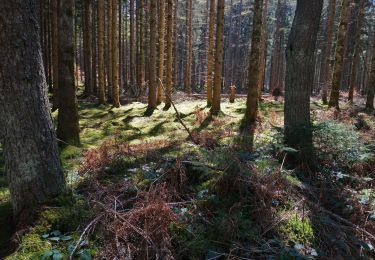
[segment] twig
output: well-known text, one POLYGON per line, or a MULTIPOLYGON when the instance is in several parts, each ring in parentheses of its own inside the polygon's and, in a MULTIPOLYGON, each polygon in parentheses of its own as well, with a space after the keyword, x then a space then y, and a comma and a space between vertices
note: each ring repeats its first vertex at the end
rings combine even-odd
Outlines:
POLYGON ((177 109, 171 97, 165 90, 165 88, 160 78, 158 78, 165 93, 166 93, 167 97, 171 103, 176 113, 177 117, 178 120, 188 133, 192 141, 196 144, 198 144, 197 140, 194 138, 190 130, 185 124, 182 120, 180 116, 180 114, 177 109))
POLYGON ((93 225, 97 223, 97 222, 103 215, 104 214, 100 214, 86 226, 75 246, 69 256, 69 260, 72 260, 75 253, 79 247, 83 240, 85 235, 87 234, 93 225))

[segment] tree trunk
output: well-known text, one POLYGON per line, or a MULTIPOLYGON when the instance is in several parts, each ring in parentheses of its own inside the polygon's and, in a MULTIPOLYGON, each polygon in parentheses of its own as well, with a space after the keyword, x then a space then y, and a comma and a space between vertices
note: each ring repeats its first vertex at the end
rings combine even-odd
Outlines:
POLYGON ((157 104, 160 104, 162 101, 162 95, 163 91, 162 84, 164 76, 164 55, 165 49, 164 51, 165 46, 164 42, 165 18, 165 0, 159 0, 159 52, 159 71, 158 75, 159 81, 158 79, 157 100, 157 104))
POLYGON ((93 83, 92 78, 93 80, 92 65, 92 1, 90 0, 86 0, 84 1, 84 5, 85 13, 84 11, 85 18, 84 39, 84 52, 85 60, 84 58, 85 64, 85 95, 89 97, 89 96, 93 95, 93 83))
POLYGON ((174 5, 173 0, 167 0, 167 50, 166 71, 166 80, 165 101, 165 108, 163 109, 168 110, 171 106, 171 98, 172 76, 173 54, 173 19, 174 5))
MULTIPOLYGON (((60 2, 59 33, 59 90, 59 97, 65 102, 60 102, 59 106, 58 121, 57 134, 58 138, 66 143, 73 144, 80 144, 79 135, 79 121, 76 95, 74 71, 74 3, 72 6, 68 5, 64 2, 60 2)), ((70 1, 75 2, 71 0, 70 1)))
POLYGON ((135 72, 136 60, 135 62, 136 56, 135 35, 134 16, 134 0, 130 0, 130 83, 133 87, 135 84, 135 72))
POLYGON ((156 107, 156 84, 155 86, 156 80, 156 49, 157 25, 156 10, 157 12, 156 0, 154 1, 150 1, 150 40, 149 45, 150 49, 149 58, 150 56, 149 69, 149 82, 148 105, 148 112, 153 112, 153 111, 156 107))
POLYGON ((119 61, 118 42, 118 16, 118 5, 117 0, 109 0, 112 1, 112 15, 111 19, 112 27, 112 45, 111 49, 112 63, 112 101, 113 106, 117 108, 120 107, 119 92, 119 83, 118 78, 119 67, 118 65, 119 61))
POLYGON ((187 0, 186 3, 187 3, 186 10, 186 36, 185 34, 186 40, 185 44, 186 48, 186 54, 185 73, 184 78, 185 78, 184 82, 185 92, 189 95, 191 94, 192 88, 192 84, 191 80, 192 76, 192 46, 192 0, 187 0))
POLYGON ((144 24, 143 13, 143 8, 144 4, 143 1, 145 0, 138 0, 137 3, 137 7, 138 35, 137 40, 138 44, 137 49, 138 54, 137 63, 137 83, 140 88, 144 85, 144 59, 145 61, 144 54, 144 35, 143 37, 144 31, 144 27, 143 22, 144 24))
POLYGON ((365 5, 366 1, 364 0, 360 0, 358 14, 357 26, 355 36, 355 42, 353 59, 351 68, 351 72, 350 83, 348 101, 353 104, 354 93, 355 88, 356 90, 357 80, 357 73, 358 75, 361 48, 360 43, 361 37, 361 33, 364 17, 365 5))
POLYGON ((372 54, 371 69, 369 82, 367 91, 366 108, 369 109, 374 109, 374 104, 375 86, 375 44, 373 43, 372 52, 372 54))
POLYGON ((312 151, 312 137, 310 117, 310 95, 313 83, 314 67, 314 55, 317 36, 323 4, 323 0, 309 1, 311 0, 297 0, 297 7, 286 50, 286 86, 285 95, 285 117, 284 121, 285 127, 285 140, 287 145, 300 151, 301 158, 309 161, 312 151))
POLYGON ((38 207, 45 203, 50 199, 60 194, 64 187, 64 176, 61 169, 55 133, 53 129, 47 92, 47 86, 44 71, 38 31, 35 0, 0 0, 0 14, 2 18, 0 25, 0 54, 2 58, 0 65, 0 119, 2 131, 5 166, 10 185, 10 191, 13 208, 14 216, 20 227, 28 224, 32 221, 38 207))
POLYGON ((50 5, 51 3, 50 9, 51 7, 52 15, 51 19, 52 41, 52 62, 53 82, 53 107, 52 109, 54 110, 58 108, 58 19, 59 15, 58 10, 58 1, 56 0, 51 0, 50 5))
POLYGON ((223 51, 223 43, 224 21, 224 12, 225 0, 218 0, 217 5, 217 21, 216 38, 215 61, 215 73, 214 78, 213 95, 213 99, 211 111, 212 115, 217 115, 220 111, 221 96, 222 74, 223 51))
POLYGON ((99 103, 104 105, 105 101, 105 75, 104 56, 104 43, 105 39, 104 34, 104 18, 105 20, 104 11, 104 0, 98 0, 97 16, 98 30, 98 85, 98 89, 99 103))
POLYGON ((267 42, 268 37, 267 34, 267 24, 268 4, 268 0, 265 0, 264 2, 262 22, 262 32, 260 60, 259 80, 259 84, 258 88, 259 94, 258 92, 259 99, 261 99, 262 91, 264 87, 266 62, 267 42))
POLYGON ((332 48, 333 36, 333 31, 335 14, 336 4, 336 0, 329 0, 329 6, 328 4, 327 14, 326 35, 327 40, 325 58, 325 63, 323 69, 323 77, 322 96, 322 100, 323 104, 327 104, 328 102, 328 87, 330 83, 331 79, 330 71, 331 57, 332 48))
POLYGON ((263 0, 255 0, 254 4, 253 25, 253 29, 250 54, 249 61, 248 76, 247 95, 246 110, 245 114, 244 123, 242 130, 243 137, 242 141, 242 145, 247 149, 251 151, 253 150, 253 143, 254 135, 258 113, 259 91, 261 53, 262 51, 262 20, 263 10, 263 0))
POLYGON ((212 75, 213 67, 214 46, 214 34, 215 16, 214 18, 215 12, 215 0, 210 0, 209 22, 209 39, 208 46, 207 67, 207 78, 206 82, 207 86, 207 106, 211 108, 213 96, 212 86, 213 84, 213 79, 212 75))
POLYGON ((340 85, 341 81, 342 73, 344 57, 345 49, 345 42, 347 35, 348 18, 349 12, 349 8, 351 0, 343 0, 340 22, 336 47, 335 56, 335 61, 333 71, 332 85, 330 98, 329 103, 329 107, 334 107, 339 110, 340 85))

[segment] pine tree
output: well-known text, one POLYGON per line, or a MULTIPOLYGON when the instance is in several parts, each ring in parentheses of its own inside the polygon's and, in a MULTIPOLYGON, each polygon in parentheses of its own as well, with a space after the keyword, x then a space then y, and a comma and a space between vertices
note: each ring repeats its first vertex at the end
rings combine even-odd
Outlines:
POLYGON ((192 0, 187 0, 186 3, 187 3, 186 10, 186 33, 185 37, 186 41, 185 42, 186 54, 185 65, 184 82, 185 92, 190 95, 192 90, 192 81, 191 83, 192 77, 192 67, 191 69, 192 63, 192 11, 192 0))
POLYGON ((310 117, 310 94, 312 89, 314 70, 314 57, 316 41, 319 28, 320 19, 323 5, 323 0, 309 1, 311 0, 297 0, 297 7, 286 50, 286 81, 284 113, 285 136, 285 140, 288 146, 296 149, 300 151, 301 159, 310 161, 312 153, 312 137, 310 117))
POLYGON ((208 46, 207 67, 207 77, 206 81, 207 87, 207 106, 210 107, 212 106, 213 92, 212 87, 213 83, 212 70, 213 72, 214 42, 214 33, 215 17, 214 19, 215 11, 215 0, 208 0, 210 1, 209 22, 209 39, 208 46))
POLYGON ((212 115, 217 115, 220 111, 221 101, 221 96, 222 74, 223 52, 223 43, 224 21, 224 12, 225 0, 217 0, 217 23, 216 36, 215 59, 215 72, 214 77, 213 96, 213 100, 211 110, 212 115))
POLYGON ((167 46, 166 73, 166 80, 165 101, 165 105, 164 109, 167 110, 171 107, 171 98, 172 76, 173 54, 173 30, 174 24, 173 19, 174 5, 173 0, 167 0, 167 46))
MULTIPOLYGON (((0 53, 2 60, 0 64, 0 137, 3 141, 5 167, 9 182, 10 193, 14 216, 19 228, 24 227, 32 221, 39 207, 61 193, 64 188, 64 176, 61 169, 55 133, 53 128, 47 92, 47 86, 44 71, 39 38, 35 0, 0 0, 0 14, 2 18, 0 37, 1 46, 0 53)), ((61 11, 64 16, 64 9, 69 9, 73 1, 68 1, 61 11)))
POLYGON ((164 62, 165 46, 164 42, 165 18, 165 0, 159 0, 159 52, 159 64, 158 69, 159 67, 158 79, 157 100, 157 104, 160 104, 162 101, 162 97, 163 89, 162 84, 164 76, 164 62))
POLYGON ((343 0, 340 22, 336 46, 334 65, 333 72, 332 85, 330 98, 329 103, 329 107, 334 107, 339 110, 339 106, 340 86, 344 59, 345 47, 345 42, 347 35, 348 18, 349 14, 349 8, 351 0, 343 0))
POLYGON ((111 49, 112 63, 112 71, 113 69, 112 76, 112 103, 114 107, 120 107, 119 92, 119 67, 118 63, 119 63, 118 41, 118 21, 117 17, 118 11, 118 5, 117 0, 109 0, 112 1, 112 15, 111 19, 112 27, 112 45, 111 49))
POLYGON ((98 91, 99 103, 104 105, 105 101, 105 75, 104 54, 104 43, 105 39, 104 34, 104 18, 105 20, 104 11, 105 6, 104 4, 104 0, 98 0, 97 16, 98 30, 98 91))
POLYGON ((152 113, 153 111, 156 107, 156 76, 157 78, 156 71, 156 58, 157 24, 157 20, 156 15, 157 9, 156 0, 154 1, 150 1, 150 30, 149 55, 150 59, 149 64, 149 82, 148 105, 148 109, 147 109, 149 113, 152 113))

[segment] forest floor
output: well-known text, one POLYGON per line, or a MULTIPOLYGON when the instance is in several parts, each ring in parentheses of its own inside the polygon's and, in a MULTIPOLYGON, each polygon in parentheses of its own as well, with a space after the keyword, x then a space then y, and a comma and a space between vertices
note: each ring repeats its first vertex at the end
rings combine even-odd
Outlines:
POLYGON ((236 145, 238 130, 245 108, 245 99, 239 99, 233 104, 223 99, 221 116, 211 118, 204 100, 182 96, 175 102, 181 118, 193 137, 193 142, 172 108, 165 112, 162 105, 150 116, 145 116, 146 104, 134 101, 117 109, 80 100, 81 147, 67 146, 61 149, 61 157, 68 185, 68 192, 57 199, 53 206, 46 206, 33 226, 12 237, 9 193, 0 160, 0 256, 8 254, 9 237, 18 246, 7 259, 67 259, 70 254, 78 260, 105 257, 109 258, 132 259, 265 259, 271 257, 286 259, 298 257, 318 258, 374 257, 375 235, 375 112, 363 110, 363 99, 358 98, 353 107, 343 102, 341 113, 330 110, 317 99, 312 99, 312 114, 316 160, 314 171, 307 171, 304 166, 290 167, 287 157, 297 151, 283 145, 282 138, 283 116, 283 102, 277 102, 267 98, 260 106, 260 120, 256 133, 254 153, 239 150, 236 145))

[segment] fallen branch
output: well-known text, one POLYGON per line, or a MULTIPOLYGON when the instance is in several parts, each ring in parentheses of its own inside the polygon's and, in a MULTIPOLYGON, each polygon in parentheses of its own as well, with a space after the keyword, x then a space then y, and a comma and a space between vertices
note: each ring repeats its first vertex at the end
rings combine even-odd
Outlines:
POLYGON ((158 78, 165 93, 166 93, 167 97, 170 101, 176 113, 177 117, 178 120, 188 133, 188 134, 192 141, 196 144, 198 144, 198 141, 195 139, 190 130, 185 124, 182 119, 181 120, 180 114, 175 105, 171 97, 166 91, 164 86, 160 78, 158 78))

